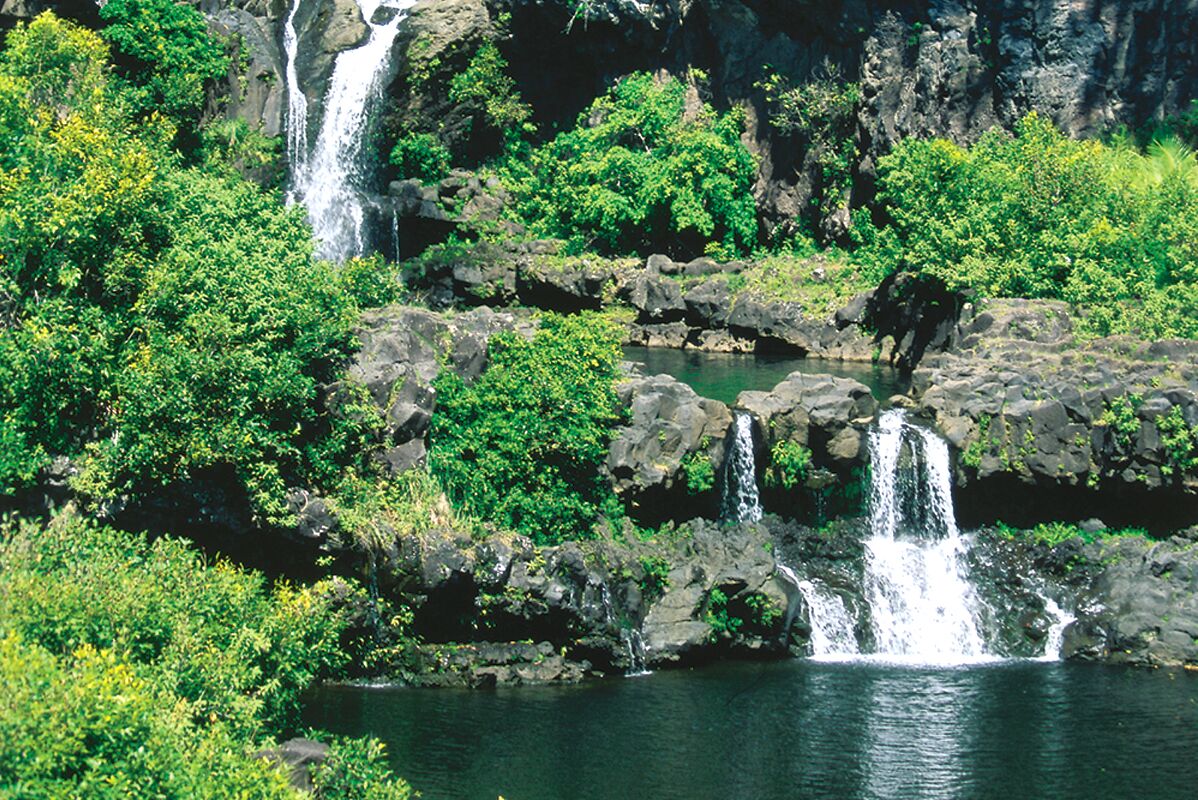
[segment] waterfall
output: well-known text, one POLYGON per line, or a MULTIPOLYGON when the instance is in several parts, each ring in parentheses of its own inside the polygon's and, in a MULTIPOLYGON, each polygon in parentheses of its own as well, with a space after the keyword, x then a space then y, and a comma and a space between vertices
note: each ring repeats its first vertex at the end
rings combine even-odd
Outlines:
POLYGON ((803 580, 796 583, 807 605, 811 630, 810 642, 814 659, 833 659, 856 655, 860 652, 854 629, 854 620, 848 611, 842 598, 819 583, 809 580, 803 580))
POLYGON ((298 80, 295 63, 298 44, 293 20, 302 0, 295 0, 284 29, 284 43, 287 56, 288 106, 288 148, 292 166, 292 199, 305 204, 318 243, 317 256, 340 261, 367 251, 366 231, 367 203, 364 197, 370 173, 366 151, 369 118, 382 93, 391 62, 391 52, 399 26, 417 0, 356 0, 370 31, 367 41, 359 47, 338 53, 324 102, 323 115, 316 140, 309 152, 307 137, 307 104, 298 80))
POLYGON ((753 419, 747 412, 736 412, 732 445, 725 462, 721 516, 725 522, 755 522, 761 520, 763 512, 756 480, 756 468, 752 432, 753 419))
POLYGON ((1045 648, 1040 660, 1047 661, 1061 661, 1061 652, 1064 641, 1064 633, 1067 627, 1076 620, 1076 616, 1065 610, 1051 598, 1045 597, 1045 612, 1054 619, 1045 638, 1045 648))
POLYGON ((883 413, 869 441, 873 472, 870 507, 871 537, 865 543, 864 595, 868 604, 876 654, 889 658, 925 663, 964 663, 991 659, 977 624, 979 601, 967 575, 963 557, 968 545, 957 529, 952 503, 949 451, 946 443, 931 431, 908 422, 900 409, 883 413))
POLYGON ((635 628, 621 628, 620 636, 626 647, 629 661, 629 667, 625 674, 626 677, 637 677, 651 674, 647 667, 646 650, 640 629, 635 628))
MULTIPOLYGON (((294 0, 285 22, 283 36, 286 63, 287 103, 287 146, 288 162, 292 171, 293 185, 302 185, 308 154, 308 138, 307 134, 308 114, 307 99, 299 84, 296 61, 298 53, 298 37, 295 27, 295 18, 302 0, 294 0)), ((289 203, 297 199, 289 192, 289 203)))

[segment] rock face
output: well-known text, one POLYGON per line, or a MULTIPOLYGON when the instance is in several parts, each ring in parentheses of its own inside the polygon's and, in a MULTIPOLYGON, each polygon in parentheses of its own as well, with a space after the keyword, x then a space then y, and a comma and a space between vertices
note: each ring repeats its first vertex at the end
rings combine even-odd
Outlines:
POLYGON ((618 386, 620 401, 629 409, 630 425, 617 429, 610 446, 606 468, 616 493, 639 518, 657 522, 675 518, 678 507, 687 507, 690 512, 714 516, 718 499, 714 477, 724 464, 726 435, 732 423, 731 413, 723 403, 698 396, 690 387, 666 375, 631 378, 618 386), (714 482, 705 487, 689 486, 685 465, 692 460, 705 461, 714 482))
POLYGON ((423 666, 402 676, 417 683, 436 685, 483 685, 572 681, 594 674, 609 674, 656 666, 702 662, 731 651, 779 656, 787 652, 787 629, 799 612, 800 597, 776 570, 770 528, 760 525, 724 527, 696 519, 649 543, 600 539, 537 549, 521 536, 493 537, 482 543, 449 531, 431 531, 420 537, 397 538, 378 565, 377 582, 383 596, 401 598, 414 609, 414 627, 429 643, 423 666))
POLYGON ((1082 548, 1080 556, 1090 563, 1101 565, 1091 582, 1081 590, 1077 622, 1066 632, 1065 655, 1071 658, 1146 666, 1198 666, 1198 556, 1192 540, 1177 538, 1162 542, 1133 537, 1118 537, 1082 548))
POLYGON ((878 410, 878 404, 867 387, 853 380, 795 372, 769 392, 747 391, 740 394, 735 405, 752 415, 754 422, 754 441, 759 445, 758 474, 766 507, 793 516, 825 518, 839 513, 859 513, 861 509, 861 486, 869 456, 867 434, 878 410), (778 462, 785 446, 797 447, 806 457, 806 465, 799 469, 778 462))
POLYGON ((927 358, 913 374, 913 406, 933 421, 957 452, 956 483, 970 492, 966 506, 989 512, 1013 491, 1022 491, 1026 502, 1006 512, 1008 521, 1034 522, 1046 518, 1083 518, 1097 514, 1110 521, 1164 528, 1184 527, 1194 521, 1193 503, 1182 499, 1198 493, 1193 432, 1198 424, 1198 346, 1191 342, 1162 342, 1150 345, 1117 338, 1076 344, 1064 304, 1021 301, 995 301, 965 317, 954 334, 957 344, 952 351, 927 358), (1169 501, 1139 505, 1150 494, 1169 501))
MULTIPOLYGON (((369 312, 363 318, 358 335, 362 345, 348 371, 349 381, 363 386, 385 421, 386 445, 381 457, 393 474, 423 465, 426 453, 425 440, 435 406, 433 383, 444 364, 468 381, 480 375, 487 363, 487 345, 490 337, 501 331, 518 330, 530 334, 534 326, 509 314, 498 314, 485 307, 453 318, 413 307, 392 307, 369 312)), ((347 390, 339 385, 331 388, 331 405, 335 410, 339 396, 347 390)))

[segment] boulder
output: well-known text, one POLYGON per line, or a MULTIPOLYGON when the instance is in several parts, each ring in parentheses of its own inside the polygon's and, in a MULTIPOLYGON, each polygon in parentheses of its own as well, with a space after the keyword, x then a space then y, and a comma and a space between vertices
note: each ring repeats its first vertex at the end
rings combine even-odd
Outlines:
POLYGON ((654 521, 676 517, 674 504, 680 502, 697 503, 700 507, 713 505, 714 499, 707 491, 704 497, 691 497, 683 466, 688 458, 708 458, 714 473, 723 462, 724 440, 732 421, 731 413, 723 403, 698 396, 690 387, 665 374, 633 378, 618 385, 620 402, 630 410, 630 424, 616 430, 609 448, 606 469, 616 494, 628 503, 634 514, 654 521))

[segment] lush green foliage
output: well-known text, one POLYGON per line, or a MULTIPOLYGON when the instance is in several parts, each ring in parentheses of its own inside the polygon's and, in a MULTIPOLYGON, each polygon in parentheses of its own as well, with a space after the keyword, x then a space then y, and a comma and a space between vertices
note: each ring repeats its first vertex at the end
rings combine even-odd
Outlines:
POLYGON ((317 735, 320 740, 331 742, 327 760, 313 771, 313 782, 317 797, 335 800, 357 798, 364 800, 408 800, 416 795, 407 784, 394 776, 386 761, 385 750, 381 742, 374 739, 354 739, 328 736, 322 733, 317 735))
POLYGON ((856 153, 855 133, 857 107, 861 100, 860 85, 844 81, 835 68, 825 65, 822 76, 797 86, 770 69, 757 85, 764 93, 768 104, 770 125, 784 134, 799 137, 812 152, 820 169, 822 184, 819 188, 821 208, 826 214, 846 205, 856 153))
POLYGON ((285 210, 279 198, 237 177, 233 168, 214 169, 220 151, 213 140, 207 169, 181 169, 168 149, 173 129, 154 114, 142 122, 129 115, 129 93, 110 76, 103 43, 93 34, 47 14, 12 32, 0 63, 0 398, 0 490, 10 492, 29 481, 56 454, 80 459, 82 488, 98 501, 122 495, 135 499, 170 483, 213 473, 232 474, 245 488, 262 520, 280 521, 286 485, 330 483, 347 461, 351 434, 318 414, 316 393, 350 345, 355 306, 331 265, 313 261, 310 235, 300 210, 285 210))
POLYGON ((531 110, 523 101, 516 89, 515 81, 507 73, 508 63, 496 45, 491 41, 479 48, 466 69, 452 78, 448 97, 452 102, 477 109, 475 119, 478 124, 484 125, 499 133, 510 146, 522 137, 534 131, 530 122, 531 110))
POLYGON ((682 463, 682 467, 688 493, 699 494, 712 490, 715 485, 715 470, 710 458, 706 452, 696 451, 685 458, 682 463))
POLYGON ((144 113, 160 112, 186 124, 195 124, 205 102, 205 84, 228 74, 229 62, 225 45, 211 36, 205 18, 196 7, 173 0, 109 0, 100 7, 100 16, 105 24, 100 34, 112 46, 115 60, 132 89, 125 94, 137 110, 144 113))
MULTIPOLYGON (((0 531, 0 683, 6 690, 0 706, 0 795, 35 798, 296 798, 282 773, 252 755, 273 738, 295 730, 301 692, 319 678, 333 674, 344 660, 338 642, 347 621, 339 608, 358 591, 338 581, 300 589, 282 583, 269 590, 262 577, 225 563, 207 564, 203 556, 178 540, 146 538, 97 527, 69 515, 45 525, 13 524, 0 531)), ((407 797, 407 786, 392 780, 379 761, 375 743, 339 743, 317 782, 324 798, 407 797)))
POLYGON ((953 289, 971 287, 986 296, 1061 298, 1083 310, 1087 327, 1095 333, 1130 332, 1149 337, 1198 336, 1198 165, 1190 152, 1175 142, 1158 142, 1143 154, 1126 139, 1107 144, 1067 139, 1047 121, 1032 114, 1021 121, 1012 135, 994 129, 968 150, 944 140, 905 140, 879 162, 879 190, 893 224, 879 231, 860 214, 855 221, 859 240, 867 245, 858 257, 878 268, 877 275, 903 267, 937 279, 953 289))
POLYGON ((1167 477, 1177 474, 1192 472, 1198 469, 1198 430, 1188 423, 1180 406, 1172 406, 1168 413, 1160 415, 1154 421, 1160 437, 1167 461, 1161 468, 1162 474, 1167 477))
POLYGON ((452 499, 464 509, 497 524, 532 536, 537 543, 547 544, 589 536, 601 513, 612 508, 613 497, 598 471, 606 457, 611 430, 619 414, 614 387, 620 356, 617 333, 601 317, 586 314, 570 317, 546 316, 531 342, 512 332, 491 339, 489 369, 470 386, 448 370, 435 382, 440 403, 431 428, 430 468, 444 483, 452 499))
POLYGON ((1096 532, 1086 531, 1076 524, 1060 522, 1040 523, 1029 530, 1020 530, 1001 523, 997 524, 997 533, 1004 538, 1013 539, 1026 539, 1042 545, 1053 547, 1074 539, 1089 543, 1112 537, 1146 537, 1147 533, 1144 529, 1134 528, 1103 530, 1096 532))
POLYGON ((808 448, 790 440, 778 440, 772 447, 770 453, 770 463, 765 472, 764 483, 769 488, 793 489, 804 481, 811 466, 812 454, 808 448))
POLYGON ((740 141, 744 118, 737 110, 721 114, 706 104, 688 108, 688 85, 672 77, 663 81, 645 73, 624 78, 580 116, 576 127, 528 153, 510 157, 500 169, 517 200, 523 220, 535 234, 569 239, 578 249, 596 248, 613 253, 665 251, 683 254, 710 248, 725 255, 750 250, 756 241, 757 223, 752 187, 756 172, 755 160, 740 141))
POLYGON ((728 611, 729 599, 726 593, 720 588, 713 588, 708 594, 704 620, 710 626, 712 637, 736 635, 744 624, 744 620, 728 611))
POLYGON ((671 568, 670 564, 663 556, 644 556, 639 559, 643 573, 639 585, 645 604, 651 604, 663 595, 670 585, 669 576, 671 568))
POLYGON ((401 178, 418 180, 424 183, 434 183, 443 179, 448 175, 451 165, 451 153, 434 135, 426 133, 415 133, 400 138, 390 154, 390 163, 397 168, 401 178))
POLYGON ((8 531, 0 555, 0 571, 5 575, 0 600, 0 619, 6 632, 64 659, 82 647, 113 652, 163 689, 185 701, 193 719, 219 722, 237 734, 252 737, 292 727, 298 720, 299 692, 340 665, 338 638, 344 624, 331 606, 333 585, 304 590, 281 585, 268 593, 262 577, 222 562, 207 567, 200 553, 179 541, 164 538, 151 543, 140 537, 98 528, 72 517, 62 517, 43 529, 29 523, 8 531))

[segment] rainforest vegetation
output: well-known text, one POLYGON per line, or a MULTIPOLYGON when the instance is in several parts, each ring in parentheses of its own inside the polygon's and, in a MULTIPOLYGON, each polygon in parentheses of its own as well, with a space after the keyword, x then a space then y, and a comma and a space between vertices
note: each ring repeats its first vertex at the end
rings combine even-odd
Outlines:
MULTIPOLYGON (((23 797, 294 797, 284 774, 254 754, 299 731, 299 695, 318 681, 343 677, 356 641, 351 610, 374 601, 348 577, 295 586, 204 555, 179 539, 130 533, 90 522, 215 475, 235 486, 259 531, 279 532, 295 521, 288 490, 302 486, 329 499, 359 556, 379 550, 379 522, 417 531, 449 519, 482 539, 496 530, 520 532, 540 546, 591 537, 621 524, 626 513, 601 472, 613 430, 625 417, 616 396, 620 340, 608 314, 540 315, 536 333, 496 335, 486 373, 470 382, 447 370, 438 378, 427 471, 391 481, 374 458, 384 421, 346 372, 362 310, 407 297, 400 266, 378 256, 337 264, 317 259, 303 208, 287 205, 278 185, 280 144, 240 122, 212 121, 205 112, 212 81, 229 72, 229 50, 194 7, 165 0, 108 0, 96 32, 46 13, 8 33, 0 60, 0 495, 16 499, 65 459, 78 508, 39 522, 9 520, 0 531, 0 717, 0 787, 23 797)), ((763 233, 753 197, 758 162, 743 142, 745 114, 714 103, 700 71, 668 78, 637 71, 616 81, 563 130, 540 130, 495 45, 484 45, 448 90, 451 101, 471 111, 473 137, 463 145, 432 126, 406 131, 384 149, 393 175, 432 184, 461 164, 499 181, 512 200, 505 212, 526 238, 558 238, 567 252, 616 257, 668 252, 754 260, 735 288, 802 302, 851 296, 840 286, 807 287, 789 270, 804 257, 823 251, 834 283, 865 289, 900 271, 973 298, 1046 297, 1070 303, 1087 335, 1198 336, 1198 110, 1145 132, 1114 132, 1102 140, 1074 141, 1035 113, 966 147, 941 139, 905 140, 878 164, 876 202, 854 211, 849 235, 836 242, 813 231, 772 240, 763 233)), ((860 92, 836 74, 802 87, 762 74, 776 130, 820 151, 819 214, 842 209, 852 177, 851 117, 860 92)), ((344 740, 314 776, 321 798, 410 796, 373 741, 344 740)), ((782 449, 767 480, 789 489, 806 477, 811 453, 782 449)), ((711 465, 701 457, 687 467, 702 492, 715 485, 711 465)))

